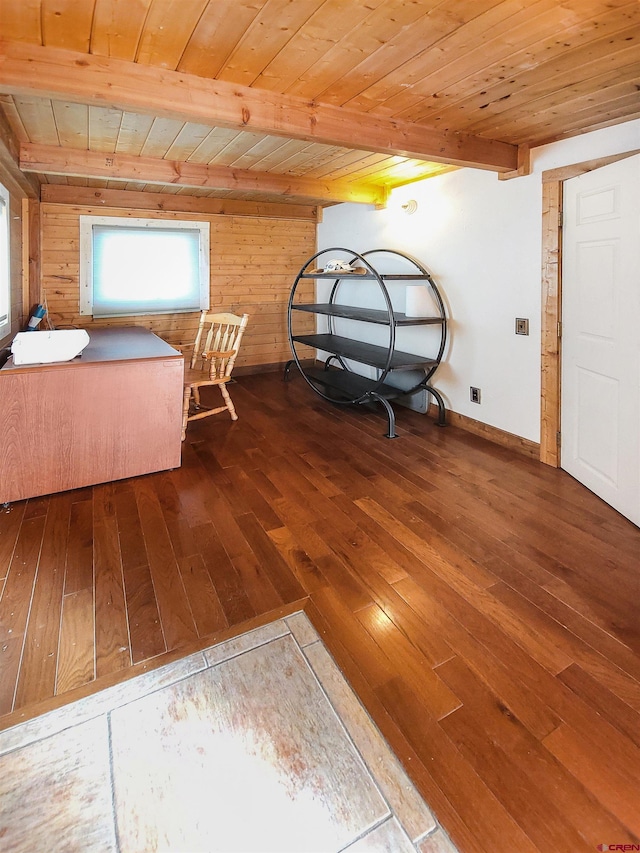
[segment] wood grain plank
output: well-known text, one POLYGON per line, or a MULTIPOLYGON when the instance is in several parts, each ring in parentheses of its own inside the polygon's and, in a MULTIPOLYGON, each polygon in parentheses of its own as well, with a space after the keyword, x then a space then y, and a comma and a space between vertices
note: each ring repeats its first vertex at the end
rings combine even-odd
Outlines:
POLYGON ((229 556, 213 524, 210 522, 193 528, 194 537, 200 554, 223 609, 226 620, 230 626, 238 624, 251 618, 255 613, 244 588, 229 556))
POLYGON ((508 662, 514 659, 509 641, 502 644, 494 640, 493 651, 481 641, 490 633, 483 627, 482 618, 473 619, 471 613, 460 603, 439 595, 437 584, 426 589, 409 577, 393 587, 418 614, 429 613, 432 635, 447 637, 449 645, 466 664, 488 684, 508 710, 516 716, 539 740, 551 732, 561 723, 561 717, 549 708, 534 665, 527 667, 526 657, 522 654, 517 678, 508 662), (522 678, 521 671, 526 668, 529 679, 522 678))
POLYGON ((45 525, 46 516, 41 515, 23 522, 21 527, 0 602, 0 670, 2 674, 0 681, 0 713, 5 714, 12 710, 19 673, 20 662, 24 643, 24 634, 27 623, 45 525))
POLYGON ((577 664, 573 664, 558 674, 558 678, 574 692, 579 696, 601 716, 638 747, 640 747, 640 713, 625 703, 605 688, 603 684, 591 676, 577 664))
POLYGON ((253 552, 270 578, 275 588, 285 601, 293 601, 305 596, 304 590, 274 546, 267 533, 252 514, 248 513, 239 518, 238 522, 246 539, 249 543, 253 552))
POLYGON ((114 485, 115 495, 115 505, 122 566, 125 573, 147 565, 147 552, 134 489, 130 481, 119 481, 114 485))
POLYGON ((508 708, 478 680, 472 671, 458 658, 453 658, 435 669, 441 678, 461 699, 463 706, 441 722, 442 727, 511 813, 519 813, 521 826, 539 847, 564 845, 579 850, 587 844, 595 848, 603 837, 618 838, 623 842, 632 842, 632 837, 618 821, 602 814, 595 806, 595 801, 582 796, 581 785, 546 749, 508 708), (525 778, 520 770, 526 756, 528 771, 525 778), (568 816, 574 830, 567 830, 565 822, 568 816), (474 723, 478 718, 483 720, 482 730, 474 723), (519 799, 522 803, 516 806, 513 801, 519 799))
POLYGON ((456 840, 460 849, 480 852, 483 848, 477 835, 460 821, 451 801, 445 796, 401 729, 397 721, 382 702, 366 677, 356 664, 354 658, 348 649, 332 630, 312 599, 305 606, 305 612, 330 652, 343 674, 409 774, 430 807, 449 828, 455 825, 456 831, 456 840))
POLYGON ((163 516, 161 507, 151 478, 141 478, 134 481, 134 490, 157 604, 162 624, 165 642, 168 649, 177 648, 197 638, 197 631, 163 516))
POLYGON ((229 626, 219 598, 208 571, 200 554, 179 557, 178 562, 182 579, 199 636, 206 636, 229 626))
POLYGON ((71 508, 71 494, 52 496, 44 531, 36 578, 25 636, 23 653, 14 704, 15 708, 35 703, 52 695, 55 689, 56 674, 64 583, 71 508))
POLYGON ((83 589, 64 597, 63 603, 56 683, 56 694, 60 694, 89 683, 95 679, 95 648, 94 637, 95 615, 93 589, 83 589))
POLYGON ((348 650, 370 686, 375 689, 394 679, 394 669, 371 636, 344 603, 336 592, 329 587, 314 592, 313 604, 333 637, 348 650))
POLYGON ((384 613, 379 607, 373 605, 356 612, 356 617, 393 665, 400 678, 410 685, 422 704, 424 711, 438 721, 455 711, 461 704, 460 698, 449 689, 434 671, 429 662, 384 613))
MULTIPOLYGON (((459 849, 480 853, 506 848, 531 853, 546 848, 586 850, 607 842, 636 843, 637 819, 632 813, 640 783, 640 666, 633 621, 640 534, 565 474, 456 428, 433 430, 428 419, 407 410, 397 411, 401 441, 383 441, 379 415, 328 407, 299 382, 282 383, 280 374, 243 375, 234 387, 234 401, 249 414, 235 424, 219 420, 186 437, 181 469, 71 494, 71 516, 78 521, 67 546, 67 583, 85 586, 90 570, 86 543, 95 538, 97 608, 90 587, 64 596, 55 696, 33 703, 0 718, 13 723, 81 694, 86 695, 284 613, 304 607, 329 650, 459 849), (141 653, 153 654, 154 623, 145 617, 136 624, 134 597, 147 604, 151 577, 136 565, 148 548, 173 567, 184 593, 176 598, 178 611, 191 610, 194 639, 180 647, 94 677, 94 617, 99 647, 108 652, 114 618, 141 653), (439 687, 429 690, 434 675, 463 704, 437 721, 439 687)), ((34 583, 19 583, 12 569, 37 560, 46 521, 59 497, 32 505, 32 518, 15 520, 28 504, 13 504, 11 513, 0 513, 0 538, 14 558, 1 604, 27 623, 34 583)), ((37 676, 18 670, 6 688, 4 662, 20 661, 23 636, 2 642, 0 695, 37 676)))
POLYGON ((544 740, 544 745, 583 785, 587 785, 593 796, 602 803, 634 836, 634 842, 640 837, 640 819, 638 811, 637 789, 638 783, 637 774, 630 787, 626 762, 619 764, 612 761, 606 749, 584 741, 569 725, 563 724, 544 740))
POLYGON ((262 610, 274 610, 285 603, 284 597, 280 595, 268 574, 254 555, 248 555, 239 557, 233 560, 234 567, 237 572, 246 591, 247 597, 255 612, 258 613, 262 610))
POLYGON ((2 512, 2 524, 0 527, 0 578, 6 578, 11 561, 20 531, 26 507, 26 503, 18 503, 10 506, 6 511, 2 512))
MULTIPOLYGON (((442 737, 442 730, 438 723, 430 721, 422 712, 421 705, 403 680, 395 678, 375 691, 377 695, 423 763, 429 768, 429 773, 445 798, 454 803, 459 811, 456 826, 466 826, 467 848, 471 851, 497 849, 501 847, 531 853, 537 853, 539 849, 489 789, 483 779, 461 754, 449 737, 442 737)), ((457 835, 452 832, 454 843, 457 835)))
POLYGON ((123 569, 127 615, 131 652, 131 657, 133 664, 152 658, 166 651, 166 647, 153 583, 148 566, 138 566, 123 569))
POLYGON ((93 504, 90 491, 88 500, 76 501, 72 502, 68 537, 64 587, 64 595, 72 594, 81 590, 92 590, 94 585, 93 568, 93 504))
POLYGON ((518 619, 514 613, 504 606, 488 591, 483 590, 471 583, 466 575, 457 571, 448 563, 415 532, 410 529, 411 523, 401 522, 374 502, 361 500, 356 503, 378 520, 386 519, 388 525, 396 531, 396 537, 400 539, 421 559, 433 570, 448 578, 448 582, 469 600, 473 600, 494 621, 500 624, 502 629, 509 631, 516 641, 526 647, 528 652, 552 672, 559 672, 571 663, 572 659, 538 633, 533 627, 518 619))
POLYGON ((311 557, 308 552, 308 541, 306 537, 302 538, 307 547, 303 548, 300 543, 301 537, 295 534, 291 528, 287 526, 271 530, 268 535, 282 558, 290 568, 293 574, 307 593, 322 588, 326 585, 326 581, 319 568, 319 558, 311 557))
POLYGON ((125 668, 131 665, 128 627, 115 503, 115 491, 112 484, 94 487, 94 527, 95 615, 96 676, 100 677, 125 668))

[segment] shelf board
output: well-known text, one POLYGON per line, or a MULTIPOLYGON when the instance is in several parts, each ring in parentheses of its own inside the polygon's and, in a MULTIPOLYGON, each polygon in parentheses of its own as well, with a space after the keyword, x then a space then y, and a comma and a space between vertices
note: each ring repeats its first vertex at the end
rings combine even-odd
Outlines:
POLYGON ((374 389, 378 395, 386 399, 393 399, 407 393, 395 387, 384 383, 376 389, 377 381, 343 369, 330 369, 326 370, 316 367, 305 370, 305 376, 329 390, 336 391, 342 399, 353 401, 363 396, 374 389))
MULTIPOLYGON (((372 309, 327 303, 320 304, 293 304, 292 309, 305 312, 361 321, 382 325, 390 325, 389 314, 387 310, 372 309)), ((398 326, 425 325, 431 324, 435 325, 444 323, 443 317, 408 317, 405 313, 393 312, 394 323, 398 326)))
MULTIPOLYGON (((293 336, 293 341, 305 345, 349 359, 381 369, 385 368, 388 356, 388 348, 370 344, 340 336, 328 334, 314 334, 312 335, 299 335, 293 336)), ((392 356, 390 369, 405 369, 430 368, 437 364, 435 360, 427 357, 403 352, 395 350, 392 356)))
MULTIPOLYGON (((370 272, 362 274, 344 272, 341 274, 335 271, 334 272, 318 273, 302 273, 299 277, 303 279, 319 279, 334 280, 338 279, 365 280, 377 280, 377 276, 370 272)), ((415 274, 378 274, 383 281, 429 281, 429 276, 419 273, 415 274)))

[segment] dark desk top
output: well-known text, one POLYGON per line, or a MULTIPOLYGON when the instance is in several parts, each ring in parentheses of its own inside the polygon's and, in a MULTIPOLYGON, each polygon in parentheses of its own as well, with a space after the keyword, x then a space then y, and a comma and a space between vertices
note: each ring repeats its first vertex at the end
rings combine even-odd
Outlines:
POLYGON ((78 365, 102 364, 107 362, 134 361, 163 358, 182 358, 182 354, 153 333, 143 327, 134 326, 130 327, 108 327, 87 329, 91 341, 82 352, 80 356, 68 361, 22 365, 14 365, 11 359, 2 367, 2 371, 28 371, 34 369, 57 369, 78 365))

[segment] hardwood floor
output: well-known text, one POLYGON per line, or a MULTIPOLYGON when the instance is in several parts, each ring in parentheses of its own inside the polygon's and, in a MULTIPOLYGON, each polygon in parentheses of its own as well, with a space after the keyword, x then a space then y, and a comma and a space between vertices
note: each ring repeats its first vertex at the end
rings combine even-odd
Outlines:
POLYGON ((278 616, 303 608, 460 851, 590 851, 600 844, 639 844, 640 832, 640 531, 565 474, 452 427, 441 430, 425 417, 399 409, 397 441, 383 439, 386 423, 382 413, 331 407, 315 396, 298 376, 286 384, 273 374, 241 377, 231 390, 240 420, 208 419, 190 424, 181 469, 11 505, 0 517, 0 722, 2 728, 278 616))

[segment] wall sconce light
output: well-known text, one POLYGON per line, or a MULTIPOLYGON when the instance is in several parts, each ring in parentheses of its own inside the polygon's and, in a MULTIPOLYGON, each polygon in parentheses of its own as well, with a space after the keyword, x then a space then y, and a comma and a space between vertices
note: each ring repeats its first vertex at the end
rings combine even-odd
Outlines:
POLYGON ((401 205, 403 211, 408 215, 412 215, 417 211, 418 205, 416 200, 412 199, 401 205))

